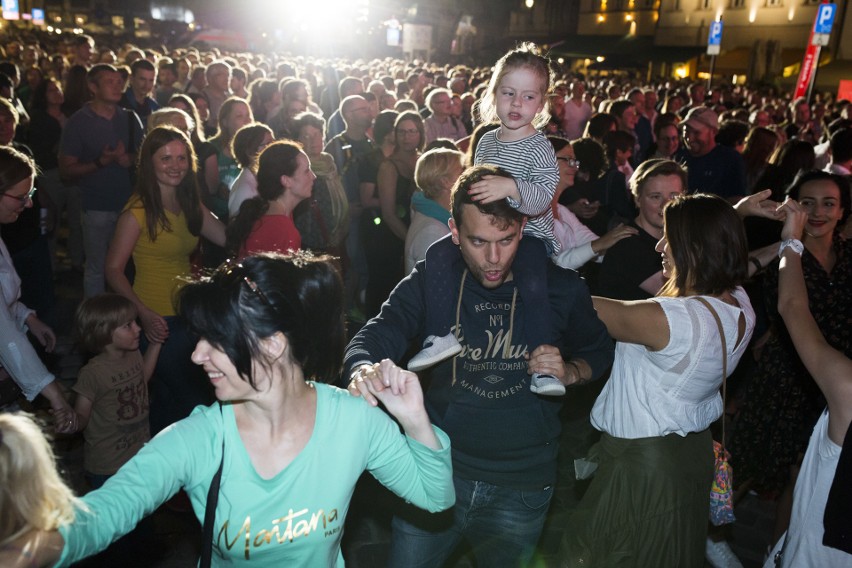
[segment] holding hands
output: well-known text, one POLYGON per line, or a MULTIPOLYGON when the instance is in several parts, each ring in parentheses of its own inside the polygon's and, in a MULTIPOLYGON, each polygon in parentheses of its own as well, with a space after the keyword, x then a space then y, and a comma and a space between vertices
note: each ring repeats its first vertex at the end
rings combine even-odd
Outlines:
POLYGON ((152 310, 139 307, 139 317, 144 333, 149 341, 155 343, 161 343, 165 342, 169 335, 168 324, 164 318, 152 310))
POLYGON ((481 180, 472 184, 468 192, 473 201, 484 204, 493 202, 510 197, 516 201, 520 201, 521 197, 516 183, 514 179, 506 177, 491 175, 484 175, 481 180))
POLYGON ((770 219, 782 221, 786 212, 781 204, 771 200, 772 193, 772 189, 766 189, 741 199, 734 207, 739 216, 744 218, 749 216, 762 217, 770 219))
POLYGON ((777 209, 785 215, 785 220, 781 235, 782 240, 794 239, 801 240, 808 217, 808 215, 804 208, 795 200, 788 198, 777 209))

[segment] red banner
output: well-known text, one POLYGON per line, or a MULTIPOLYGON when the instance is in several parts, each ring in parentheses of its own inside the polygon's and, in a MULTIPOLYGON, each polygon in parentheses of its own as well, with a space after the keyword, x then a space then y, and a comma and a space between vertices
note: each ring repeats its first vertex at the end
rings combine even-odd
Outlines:
MULTIPOLYGON (((819 46, 813 45, 809 42, 806 52, 804 56, 793 99, 806 96, 808 88, 815 73, 816 67, 818 63, 817 59, 819 50, 819 46)), ((811 36, 814 34, 811 31, 811 36)))

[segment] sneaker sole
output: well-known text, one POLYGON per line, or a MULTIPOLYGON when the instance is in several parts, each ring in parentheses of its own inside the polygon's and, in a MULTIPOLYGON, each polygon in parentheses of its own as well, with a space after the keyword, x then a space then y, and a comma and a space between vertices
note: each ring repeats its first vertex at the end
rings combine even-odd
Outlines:
POLYGON ((560 388, 555 386, 543 387, 539 388, 532 385, 531 384, 530 389, 533 393, 545 396, 561 396, 565 394, 566 390, 564 387, 560 389, 560 388))
POLYGON ((439 362, 454 356, 461 352, 461 346, 459 345, 451 349, 435 355, 418 360, 418 357, 413 358, 409 363, 407 367, 408 371, 417 372, 423 370, 439 362))

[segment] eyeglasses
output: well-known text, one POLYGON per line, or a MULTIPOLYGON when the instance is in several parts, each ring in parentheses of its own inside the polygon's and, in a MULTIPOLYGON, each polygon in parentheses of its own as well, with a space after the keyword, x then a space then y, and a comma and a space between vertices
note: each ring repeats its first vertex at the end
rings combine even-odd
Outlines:
POLYGON ((396 132, 397 135, 406 136, 419 135, 419 130, 417 129, 397 129, 396 132))
POLYGON ((2 195, 3 197, 7 197, 15 200, 23 204, 32 199, 37 189, 36 187, 32 187, 26 194, 19 196, 15 196, 4 193, 2 195))
POLYGON ((580 161, 574 158, 561 157, 557 157, 557 160, 565 162, 565 164, 569 167, 579 168, 580 164, 580 161))

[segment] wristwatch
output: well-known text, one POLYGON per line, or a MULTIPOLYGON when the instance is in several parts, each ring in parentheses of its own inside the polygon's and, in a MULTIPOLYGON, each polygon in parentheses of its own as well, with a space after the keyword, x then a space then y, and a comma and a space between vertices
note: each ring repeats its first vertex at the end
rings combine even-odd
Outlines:
POLYGON ((784 250, 789 247, 794 252, 800 256, 803 255, 804 247, 801 241, 797 239, 787 239, 782 241, 779 247, 778 254, 780 259, 783 255, 784 250))

